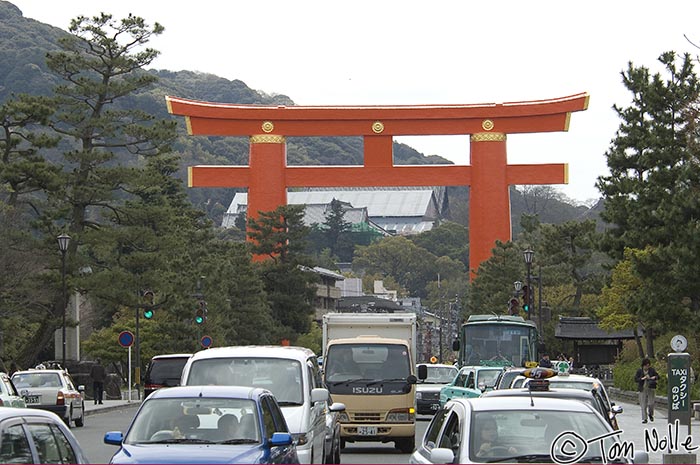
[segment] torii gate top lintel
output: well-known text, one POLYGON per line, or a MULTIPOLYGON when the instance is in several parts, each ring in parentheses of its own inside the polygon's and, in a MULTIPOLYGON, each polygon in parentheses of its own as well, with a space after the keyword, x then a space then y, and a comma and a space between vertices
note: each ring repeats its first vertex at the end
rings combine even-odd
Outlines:
POLYGON ((496 240, 507 241, 511 239, 509 186, 520 184, 562 184, 568 182, 568 170, 565 164, 532 164, 508 165, 506 157, 506 134, 567 131, 571 113, 587 109, 589 100, 587 92, 554 99, 500 103, 457 105, 338 106, 270 106, 225 104, 166 97, 167 108, 171 114, 185 116, 189 135, 234 136, 250 136, 249 166, 197 166, 189 168, 189 186, 194 187, 248 187, 248 216, 256 217, 260 211, 271 211, 287 202, 287 187, 379 187, 402 186, 469 186, 469 227, 470 269, 473 277, 481 262, 489 258, 496 240), (362 166, 286 166, 286 140, 287 136, 363 136, 364 162, 362 166), (404 135, 464 135, 470 134, 470 165, 430 165, 410 166, 393 164, 393 137, 404 135))
POLYGON ((273 129, 263 132, 293 136, 312 136, 377 135, 376 127, 371 125, 379 120, 383 125, 381 135, 442 135, 471 134, 484 131, 483 120, 490 120, 494 126, 485 130, 506 133, 568 131, 569 113, 588 109, 589 96, 586 92, 565 97, 543 100, 497 103, 448 105, 334 106, 286 106, 240 105, 199 101, 166 96, 167 109, 171 114, 185 116, 188 121, 188 130, 191 135, 250 135, 252 130, 260 133, 262 121, 274 122, 273 129), (237 122, 234 128, 230 123, 224 129, 217 121, 237 122))

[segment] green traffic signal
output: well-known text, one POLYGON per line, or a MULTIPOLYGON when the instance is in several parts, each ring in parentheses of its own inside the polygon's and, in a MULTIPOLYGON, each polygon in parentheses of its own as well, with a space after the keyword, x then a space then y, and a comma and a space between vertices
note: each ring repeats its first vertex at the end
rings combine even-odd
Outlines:
POLYGON ((529 312, 529 305, 525 304, 523 306, 524 313, 525 311, 526 313, 529 312))
POLYGON ((154 313, 153 309, 149 308, 148 308, 144 310, 144 318, 149 319, 153 318, 154 314, 154 313))

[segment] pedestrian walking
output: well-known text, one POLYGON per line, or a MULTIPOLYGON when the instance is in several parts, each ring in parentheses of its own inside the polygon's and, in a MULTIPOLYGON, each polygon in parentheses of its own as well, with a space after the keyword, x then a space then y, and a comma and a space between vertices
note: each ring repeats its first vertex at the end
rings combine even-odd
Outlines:
POLYGON ((98 358, 95 363, 92 367, 90 372, 90 376, 93 381, 93 388, 94 404, 103 404, 104 384, 106 377, 106 372, 105 368, 101 365, 101 360, 98 358))
POLYGON ((553 368, 553 365, 550 359, 550 356, 546 353, 544 354, 543 354, 541 359, 539 362, 539 367, 548 368, 553 368))
POLYGON ((638 384, 639 398, 642 414, 642 423, 647 423, 648 419, 653 422, 654 420, 654 413, 655 391, 658 379, 658 374, 651 364, 650 359, 644 358, 640 367, 635 374, 635 380, 638 384))

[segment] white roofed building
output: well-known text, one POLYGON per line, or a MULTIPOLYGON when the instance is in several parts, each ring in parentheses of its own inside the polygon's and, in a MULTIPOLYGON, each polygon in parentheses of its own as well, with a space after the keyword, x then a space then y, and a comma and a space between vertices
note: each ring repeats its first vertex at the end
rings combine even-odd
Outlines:
MULTIPOLYGON (((318 189, 288 192, 288 203, 296 205, 303 204, 310 206, 329 205, 334 198, 353 207, 346 214, 346 221, 354 223, 362 213, 352 210, 365 209, 370 222, 389 233, 401 235, 412 235, 432 229, 434 222, 442 216, 447 206, 445 191, 444 187, 411 189, 407 188, 355 189, 322 190, 318 189)), ((237 217, 247 211, 247 193, 236 193, 223 219, 222 227, 232 227, 237 217)), ((309 208, 304 221, 308 224, 325 222, 325 215, 321 215, 317 208, 309 208)))

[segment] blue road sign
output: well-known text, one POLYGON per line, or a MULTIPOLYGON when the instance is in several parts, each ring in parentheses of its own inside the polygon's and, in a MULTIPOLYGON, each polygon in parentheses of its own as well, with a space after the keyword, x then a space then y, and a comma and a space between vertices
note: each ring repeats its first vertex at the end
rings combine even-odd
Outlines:
POLYGON ((125 348, 130 347, 134 342, 134 335, 129 331, 123 331, 119 334, 118 339, 118 341, 121 346, 125 348))
POLYGON ((201 344, 204 348, 208 348, 212 345, 213 341, 213 339, 209 336, 203 336, 201 339, 201 344))

